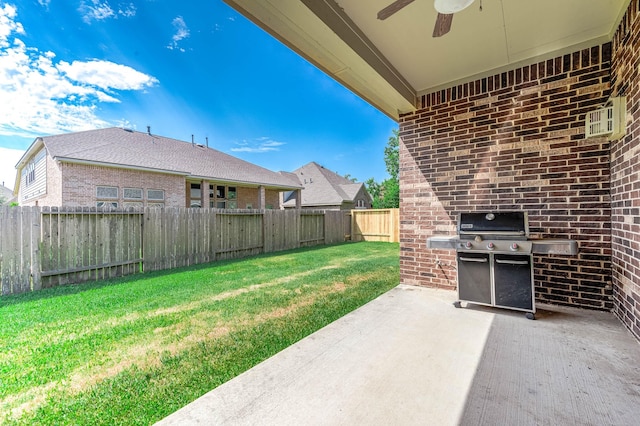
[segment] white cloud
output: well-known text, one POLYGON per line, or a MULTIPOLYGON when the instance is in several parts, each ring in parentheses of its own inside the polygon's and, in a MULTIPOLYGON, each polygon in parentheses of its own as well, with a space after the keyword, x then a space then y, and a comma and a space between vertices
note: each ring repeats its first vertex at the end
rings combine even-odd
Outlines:
POLYGON ((140 90, 158 83, 156 79, 129 67, 111 62, 105 61, 94 60, 89 62, 75 61, 71 64, 61 61, 56 68, 62 72, 71 79, 77 82, 96 86, 104 90, 114 89, 119 90, 140 90))
MULTIPOLYGON (((138 11, 133 3, 124 3, 119 4, 117 12, 112 8, 108 1, 92 0, 89 2, 83 0, 78 9, 78 10, 82 15, 83 19, 86 23, 90 23, 93 21, 100 21, 121 16, 128 18, 134 17, 138 11)), ((44 0, 48 2, 49 0, 44 0)))
POLYGON ((90 4, 83 1, 80 6, 78 10, 83 15, 83 19, 87 24, 94 20, 98 21, 107 19, 115 16, 115 13, 111 7, 108 2, 101 2, 98 0, 92 0, 90 4))
POLYGON ((13 189, 16 175, 16 171, 15 166, 24 153, 24 151, 0 147, 0 185, 3 181, 6 187, 13 189))
POLYGON ((238 147, 233 148, 229 149, 233 152, 263 153, 267 152, 280 151, 280 146, 285 145, 285 143, 272 140, 270 138, 262 137, 251 142, 247 141, 237 142, 238 147))
POLYGON ((175 30, 175 33, 172 38, 172 43, 166 47, 172 50, 177 49, 184 53, 185 49, 178 46, 178 43, 182 40, 189 37, 190 32, 182 16, 179 16, 173 19, 172 24, 175 30))
POLYGON ((55 62, 55 53, 48 51, 43 53, 36 48, 26 46, 16 35, 25 34, 21 24, 15 20, 17 15, 15 8, 6 5, 0 9, 0 100, 0 134, 30 137, 37 135, 76 131, 113 125, 101 119, 96 114, 97 104, 104 102, 121 102, 117 97, 117 91, 126 90, 141 90, 159 83, 154 77, 142 73, 132 68, 107 61, 94 60, 90 61, 55 62))
POLYGON ((130 18, 136 15, 137 11, 136 6, 132 3, 130 3, 123 6, 122 3, 119 7, 118 14, 127 18, 130 18))
POLYGON ((12 33, 23 34, 25 33, 23 28, 21 24, 14 21, 17 14, 17 10, 13 5, 6 4, 2 7, 0 7, 0 48, 8 47, 9 45, 8 38, 12 33))

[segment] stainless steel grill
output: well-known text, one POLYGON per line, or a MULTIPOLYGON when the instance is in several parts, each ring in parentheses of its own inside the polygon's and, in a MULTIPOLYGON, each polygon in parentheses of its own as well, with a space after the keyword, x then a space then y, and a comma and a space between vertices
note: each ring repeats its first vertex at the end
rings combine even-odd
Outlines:
POLYGON ((535 303, 533 279, 533 254, 552 254, 575 255, 578 251, 577 241, 565 239, 529 239, 528 212, 519 211, 515 212, 479 212, 461 213, 458 218, 458 236, 434 236, 427 239, 427 248, 456 250, 458 277, 458 300, 453 304, 457 307, 461 307, 461 302, 465 302, 524 311, 529 319, 535 319, 535 303))

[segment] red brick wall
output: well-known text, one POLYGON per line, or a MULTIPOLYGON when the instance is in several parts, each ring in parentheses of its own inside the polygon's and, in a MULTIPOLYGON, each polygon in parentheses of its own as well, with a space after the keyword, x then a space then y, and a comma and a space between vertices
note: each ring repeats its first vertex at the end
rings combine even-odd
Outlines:
MULTIPOLYGON (((96 186, 115 186, 119 188, 119 199, 116 200, 121 208, 123 204, 122 192, 123 188, 142 188, 145 193, 145 206, 146 204, 146 189, 163 189, 165 193, 164 207, 184 207, 185 180, 183 176, 154 173, 143 171, 129 170, 69 163, 61 163, 60 167, 62 172, 61 176, 62 194, 61 203, 52 205, 96 207, 96 186)), ((54 188, 53 192, 60 192, 60 188, 54 188)))
POLYGON ((455 255, 453 251, 426 249, 426 238, 435 234, 456 234, 456 216, 461 211, 524 210, 528 212, 532 237, 570 238, 579 241, 579 256, 534 256, 535 289, 537 301, 599 309, 612 309, 610 229, 609 144, 605 139, 584 139, 584 113, 605 102, 609 95, 611 44, 606 44, 422 96, 420 110, 400 118, 401 218, 401 282, 436 287, 454 288, 456 282, 455 255))
MULTIPOLYGON (((247 208, 247 205, 251 205, 252 209, 259 209, 259 188, 252 188, 238 187, 238 208, 243 209, 247 208)), ((265 192, 265 206, 262 206, 263 209, 271 205, 273 209, 280 209, 280 193, 279 191, 267 189, 265 192)))
POLYGON ((627 128, 626 137, 611 142, 611 187, 612 209, 612 252, 615 307, 614 312, 640 340, 640 5, 638 0, 633 0, 614 37, 613 44, 612 73, 612 96, 626 96, 627 106, 627 128))

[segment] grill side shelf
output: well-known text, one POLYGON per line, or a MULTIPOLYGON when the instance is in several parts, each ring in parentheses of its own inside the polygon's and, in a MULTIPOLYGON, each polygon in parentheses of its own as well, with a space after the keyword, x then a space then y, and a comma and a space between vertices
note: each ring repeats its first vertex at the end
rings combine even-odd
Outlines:
POLYGON ((433 236, 428 238, 427 239, 427 248, 434 249, 457 249, 458 236, 433 236))
POLYGON ((532 252, 538 254, 549 254, 572 255, 577 255, 579 251, 577 241, 565 239, 546 239, 536 240, 530 240, 532 244, 532 252))
MULTIPOLYGON (((548 254, 571 255, 577 255, 579 251, 577 241, 568 239, 532 239, 528 241, 533 245, 531 251, 536 254, 548 254)), ((458 236, 434 236, 427 238, 427 248, 432 249, 443 249, 456 250, 459 240, 458 236)))

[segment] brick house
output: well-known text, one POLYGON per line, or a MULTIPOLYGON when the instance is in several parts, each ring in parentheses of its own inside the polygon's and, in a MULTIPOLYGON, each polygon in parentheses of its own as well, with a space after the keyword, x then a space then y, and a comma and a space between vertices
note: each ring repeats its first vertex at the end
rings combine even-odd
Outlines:
POLYGON ((427 249, 425 240, 435 234, 455 234, 457 214, 464 211, 527 210, 532 237, 570 238, 579 241, 579 254, 575 257, 534 255, 535 292, 537 301, 592 309, 611 310, 640 340, 640 72, 640 0, 613 0, 604 2, 510 1, 483 1, 454 14, 450 32, 441 37, 431 37, 437 15, 432 2, 408 2, 388 18, 376 19, 376 15, 384 6, 401 3, 347 0, 271 2, 267 7, 257 0, 224 0, 400 124, 400 191, 401 283, 452 289, 456 284, 456 269, 440 267, 444 264, 455 264, 453 252, 427 249), (617 96, 626 96, 626 135, 616 139, 585 137, 585 115, 617 96))
POLYGON ((17 165, 16 187, 20 205, 101 207, 108 206, 120 208, 153 206, 160 207, 202 207, 236 209, 280 209, 281 191, 290 191, 297 195, 302 187, 293 175, 274 172, 202 145, 120 128, 106 128, 88 131, 36 138, 17 165))
MULTIPOLYGON (((339 210, 368 209, 372 207, 372 200, 363 183, 353 182, 337 173, 333 172, 314 162, 310 162, 292 172, 304 187, 301 191, 301 207, 307 209, 339 210)), ((283 207, 288 208, 295 208, 297 199, 294 192, 285 193, 283 207)))

